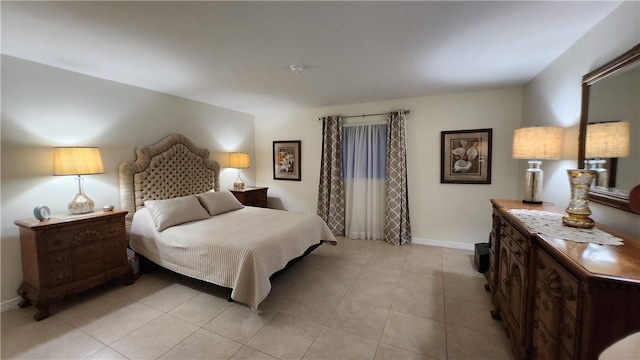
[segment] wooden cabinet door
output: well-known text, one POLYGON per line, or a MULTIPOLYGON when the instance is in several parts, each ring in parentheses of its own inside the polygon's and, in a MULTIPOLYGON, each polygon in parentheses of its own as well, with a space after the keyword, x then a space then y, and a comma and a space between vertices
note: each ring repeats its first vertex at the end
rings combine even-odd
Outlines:
POLYGON ((508 298, 509 306, 509 315, 516 328, 514 332, 520 335, 518 341, 522 343, 524 342, 523 331, 522 332, 525 314, 526 302, 526 298, 525 294, 527 286, 527 274, 524 265, 518 260, 516 256, 511 256, 509 266, 509 294, 508 298))
POLYGON ((503 311, 508 308, 510 290, 509 289, 509 285, 510 281, 509 276, 510 265, 509 267, 510 257, 510 250, 506 242, 502 241, 500 245, 499 265, 498 284, 497 298, 499 303, 500 303, 500 307, 503 311))

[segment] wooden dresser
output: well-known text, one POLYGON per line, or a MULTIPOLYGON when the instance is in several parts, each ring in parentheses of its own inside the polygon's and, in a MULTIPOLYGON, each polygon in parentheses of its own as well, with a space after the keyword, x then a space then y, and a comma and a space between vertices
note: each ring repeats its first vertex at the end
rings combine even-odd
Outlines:
POLYGON ((491 313, 494 318, 501 318, 506 331, 511 339, 515 356, 519 359, 597 359, 601 352, 619 340, 640 330, 640 240, 601 225, 596 225, 600 229, 623 239, 625 245, 619 246, 591 244, 568 241, 534 233, 508 211, 512 209, 542 210, 564 214, 564 209, 549 204, 527 205, 518 200, 491 200, 493 207, 493 222, 489 269, 486 273, 488 284, 496 310, 491 313))
POLYGON ((246 206, 268 207, 267 202, 267 193, 268 187, 248 187, 239 190, 233 189, 230 190, 241 203, 246 206))
POLYGON ((23 281, 17 292, 23 299, 19 306, 26 307, 33 303, 37 309, 34 319, 39 321, 49 316, 49 306, 51 301, 94 287, 112 279, 121 278, 128 284, 132 283, 132 269, 127 260, 126 250, 127 244, 124 218, 128 211, 115 210, 106 212, 99 211, 83 215, 59 215, 45 221, 33 219, 18 220, 13 223, 19 226, 23 269, 23 281))

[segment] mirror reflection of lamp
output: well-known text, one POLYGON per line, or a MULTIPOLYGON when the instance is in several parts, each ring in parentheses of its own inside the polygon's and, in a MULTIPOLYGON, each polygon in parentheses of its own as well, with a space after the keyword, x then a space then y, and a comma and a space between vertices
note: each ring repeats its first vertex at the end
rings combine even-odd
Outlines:
POLYGON ((615 165, 618 157, 628 157, 630 153, 630 123, 627 121, 617 121, 615 122, 591 123, 587 125, 585 151, 585 168, 596 171, 596 179, 593 184, 598 187, 603 187, 611 189, 615 186, 615 173, 606 169, 607 159, 610 159, 610 166, 615 165))
POLYGON ((561 146, 563 129, 559 127, 526 127, 514 130, 512 158, 517 159, 528 159, 529 168, 526 171, 523 203, 538 204, 542 203, 541 197, 543 181, 543 172, 540 167, 542 159, 560 159, 561 155, 561 146))

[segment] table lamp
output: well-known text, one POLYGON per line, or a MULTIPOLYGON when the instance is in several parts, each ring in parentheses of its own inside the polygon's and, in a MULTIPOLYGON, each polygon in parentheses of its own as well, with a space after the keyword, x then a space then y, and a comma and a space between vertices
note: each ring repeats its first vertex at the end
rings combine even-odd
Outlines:
POLYGON ((527 127, 514 130, 512 156, 515 159, 528 159, 529 168, 526 170, 523 203, 538 204, 542 203, 541 199, 543 180, 543 172, 540 167, 542 159, 560 159, 561 154, 562 128, 558 127, 527 127))
POLYGON ((238 169, 238 177, 234 184, 234 189, 239 190, 244 189, 245 185, 241 178, 240 173, 240 169, 250 168, 250 163, 249 154, 244 152, 233 152, 229 154, 229 167, 238 169))
POLYGON ((80 175, 100 174, 104 173, 104 168, 99 148, 95 147, 56 147, 54 150, 54 175, 77 175, 78 185, 78 192, 73 199, 68 205, 69 212, 73 214, 80 214, 92 212, 94 207, 94 202, 84 193, 82 187, 83 179, 80 175))

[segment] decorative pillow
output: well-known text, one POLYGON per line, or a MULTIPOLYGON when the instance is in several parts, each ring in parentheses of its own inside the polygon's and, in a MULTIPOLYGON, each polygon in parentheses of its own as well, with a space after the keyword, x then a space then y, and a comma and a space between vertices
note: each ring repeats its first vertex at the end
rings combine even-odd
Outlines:
POLYGON ((148 200, 144 203, 151 214, 158 231, 162 231, 169 227, 198 220, 209 218, 209 214, 202 206, 195 195, 162 200, 148 200))
POLYGON ((226 190, 227 191, 213 192, 208 192, 196 195, 198 199, 204 208, 208 211, 209 215, 213 216, 230 211, 240 209, 244 207, 230 191, 226 190))

